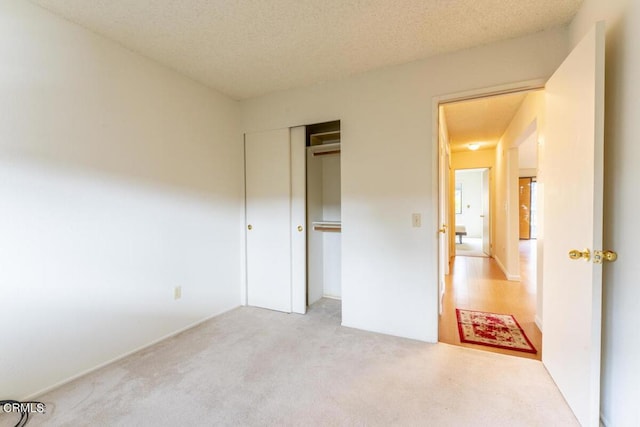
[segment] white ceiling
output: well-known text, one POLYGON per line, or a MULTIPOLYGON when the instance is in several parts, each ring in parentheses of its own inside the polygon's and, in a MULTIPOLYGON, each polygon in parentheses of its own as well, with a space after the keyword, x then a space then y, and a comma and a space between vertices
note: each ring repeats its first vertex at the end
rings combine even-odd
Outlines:
POLYGON ((476 143, 480 145, 480 149, 486 149, 495 147, 507 128, 528 93, 521 92, 513 94, 496 96, 445 104, 443 106, 448 132, 450 146, 452 151, 467 150, 470 143, 476 143))
POLYGON ((39 5, 195 79, 236 99, 246 99, 275 91, 337 79, 376 68, 407 62, 498 40, 516 37, 565 24, 574 16, 583 0, 267 0, 30 0, 39 5))
MULTIPOLYGON (((521 92, 512 94, 488 97, 445 104, 443 106, 448 133, 450 146, 452 151, 466 151, 470 143, 476 143, 480 145, 480 149, 490 149, 495 147, 514 117, 526 97, 530 92, 521 92)), ((532 132, 518 147, 519 169, 537 169, 537 146, 536 133, 532 132)))

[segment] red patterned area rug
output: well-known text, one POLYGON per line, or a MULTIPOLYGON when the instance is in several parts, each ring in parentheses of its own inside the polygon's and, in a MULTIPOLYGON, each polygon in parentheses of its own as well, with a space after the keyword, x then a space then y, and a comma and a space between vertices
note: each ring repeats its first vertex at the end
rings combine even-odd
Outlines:
POLYGON ((512 315, 456 309, 459 333, 461 342, 476 344, 499 348, 512 350, 536 354, 536 350, 520 326, 512 315))

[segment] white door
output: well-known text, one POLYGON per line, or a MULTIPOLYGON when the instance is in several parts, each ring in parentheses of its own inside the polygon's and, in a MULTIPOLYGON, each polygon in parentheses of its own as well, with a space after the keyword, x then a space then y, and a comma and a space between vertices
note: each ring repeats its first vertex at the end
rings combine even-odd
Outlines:
POLYGON ((483 169, 482 172, 482 244, 482 250, 486 255, 491 256, 490 237, 490 169, 483 169))
POLYGON ((290 129, 291 157, 291 239, 292 257, 291 261, 292 281, 292 312, 302 314, 306 313, 307 300, 306 231, 306 126, 301 126, 290 129))
POLYGON ((290 137, 289 128, 277 130, 245 134, 246 223, 247 303, 251 305, 286 312, 292 311, 291 231, 291 182, 290 137))
POLYGON ((449 155, 447 149, 446 135, 444 133, 443 107, 439 107, 439 127, 439 194, 439 248, 438 252, 439 256, 438 276, 439 280, 439 312, 442 313, 442 301, 445 291, 445 275, 449 274, 449 230, 447 226, 449 213, 449 177, 450 173, 449 164, 449 155))
POLYGON ((569 259, 568 252, 573 249, 602 250, 604 83, 604 23, 599 23, 586 36, 549 80, 546 86, 546 119, 544 153, 541 164, 545 190, 544 210, 543 335, 543 362, 578 419, 583 426, 598 426, 599 415, 602 283, 602 266, 590 261, 569 259))

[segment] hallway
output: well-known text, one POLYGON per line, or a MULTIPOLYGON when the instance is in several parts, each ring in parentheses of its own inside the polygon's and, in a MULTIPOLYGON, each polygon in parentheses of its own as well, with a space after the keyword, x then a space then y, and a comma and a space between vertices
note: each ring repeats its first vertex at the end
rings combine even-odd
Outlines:
POLYGON ((519 245, 521 282, 508 281, 493 258, 456 256, 452 262, 450 275, 446 276, 446 289, 443 301, 443 309, 439 325, 439 340, 445 343, 488 351, 540 360, 542 347, 542 334, 535 324, 536 298, 536 240, 522 240, 519 245), (460 342, 455 312, 456 308, 507 314, 513 314, 538 352, 533 354, 460 342))

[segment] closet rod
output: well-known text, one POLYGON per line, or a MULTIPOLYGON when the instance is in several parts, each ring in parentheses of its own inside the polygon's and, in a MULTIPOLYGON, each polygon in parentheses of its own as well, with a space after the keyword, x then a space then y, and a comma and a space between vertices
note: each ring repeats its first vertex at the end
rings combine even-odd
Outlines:
POLYGON ((317 156, 334 154, 338 154, 342 151, 338 149, 339 150, 334 150, 317 152, 313 152, 313 156, 317 156))
POLYGON ((341 222, 337 221, 321 221, 317 222, 312 222, 313 230, 318 231, 327 231, 340 232, 341 230, 341 222))
POLYGON ((314 229, 316 231, 320 231, 337 232, 341 232, 341 227, 330 227, 318 226, 314 226, 313 230, 314 229))

